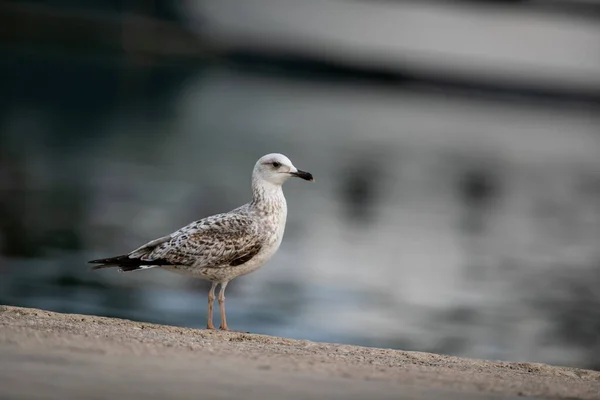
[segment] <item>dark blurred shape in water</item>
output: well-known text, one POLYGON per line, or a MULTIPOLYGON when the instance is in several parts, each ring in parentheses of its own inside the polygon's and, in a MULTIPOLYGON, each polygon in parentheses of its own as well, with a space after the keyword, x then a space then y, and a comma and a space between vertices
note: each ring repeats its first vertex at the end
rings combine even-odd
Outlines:
POLYGON ((499 190, 497 181, 492 171, 486 170, 482 165, 465 171, 459 183, 459 193, 465 208, 469 213, 466 217, 464 229, 472 234, 482 233, 484 229, 484 214, 487 213, 492 202, 499 196, 498 191, 499 190))
POLYGON ((345 220, 359 224, 367 224, 374 223, 374 216, 379 195, 379 188, 382 179, 381 172, 383 159, 384 155, 371 152, 367 152, 358 157, 350 158, 347 163, 342 166, 339 179, 342 185, 341 190, 342 197, 345 201, 345 220))

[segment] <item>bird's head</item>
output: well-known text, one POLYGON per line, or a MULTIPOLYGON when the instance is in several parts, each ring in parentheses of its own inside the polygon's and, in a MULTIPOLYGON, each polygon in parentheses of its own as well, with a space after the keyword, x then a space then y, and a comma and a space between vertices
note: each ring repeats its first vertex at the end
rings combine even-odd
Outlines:
POLYGON ((309 181, 314 181, 312 174, 298 169, 293 165, 289 158, 282 154, 276 153, 271 153, 260 158, 255 165, 253 175, 256 178, 270 183, 276 185, 281 185, 291 177, 297 177, 309 181))

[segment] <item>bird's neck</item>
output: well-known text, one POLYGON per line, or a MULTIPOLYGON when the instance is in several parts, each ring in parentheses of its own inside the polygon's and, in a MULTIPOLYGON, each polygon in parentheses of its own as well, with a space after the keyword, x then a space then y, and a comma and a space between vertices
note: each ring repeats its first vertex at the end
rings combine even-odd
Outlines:
POLYGON ((276 212, 282 210, 286 210, 286 202, 281 185, 277 185, 264 181, 253 180, 252 188, 253 190, 253 197, 251 205, 254 209, 268 213, 276 212))

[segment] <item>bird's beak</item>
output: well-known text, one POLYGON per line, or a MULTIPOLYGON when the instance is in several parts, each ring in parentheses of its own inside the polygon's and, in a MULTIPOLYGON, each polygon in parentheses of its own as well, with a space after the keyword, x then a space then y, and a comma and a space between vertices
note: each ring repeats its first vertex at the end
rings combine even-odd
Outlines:
POLYGON ((311 173, 300 170, 298 170, 289 173, 293 176, 301 178, 305 180, 313 182, 314 180, 313 176, 311 173))

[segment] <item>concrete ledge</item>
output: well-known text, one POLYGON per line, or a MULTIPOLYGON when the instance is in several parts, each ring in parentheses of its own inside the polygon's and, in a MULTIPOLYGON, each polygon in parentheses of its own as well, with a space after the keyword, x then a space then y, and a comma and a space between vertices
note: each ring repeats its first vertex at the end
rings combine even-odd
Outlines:
POLYGON ((600 392, 600 372, 528 363, 508 363, 467 359, 433 354, 304 341, 244 333, 211 331, 165 326, 93 316, 57 313, 35 309, 0 306, 0 392, 8 398, 113 398, 117 395, 128 395, 134 398, 262 398, 326 398, 332 396, 343 398, 508 398, 520 396, 579 399, 597 399, 600 392))

